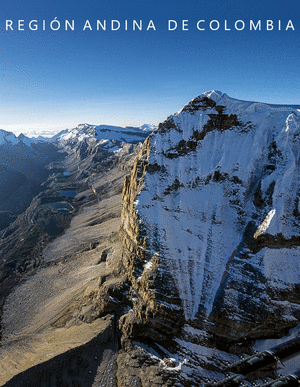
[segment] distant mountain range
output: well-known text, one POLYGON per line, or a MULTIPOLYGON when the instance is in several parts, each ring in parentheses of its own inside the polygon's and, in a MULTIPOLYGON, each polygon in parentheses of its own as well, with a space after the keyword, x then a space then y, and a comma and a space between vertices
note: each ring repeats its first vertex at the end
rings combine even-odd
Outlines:
POLYGON ((65 141, 71 139, 76 139, 78 142, 84 138, 94 138, 98 140, 116 140, 126 142, 135 142, 143 138, 143 132, 152 132, 157 126, 150 124, 145 124, 139 127, 124 127, 108 125, 91 125, 86 123, 84 124, 80 124, 75 128, 63 130, 56 134, 47 137, 40 135, 37 137, 31 137, 27 136, 22 133, 17 136, 12 132, 6 131, 0 128, 0 146, 9 144, 14 145, 22 143, 29 146, 36 143, 45 142, 65 141))
POLYGON ((40 136, 36 138, 34 138, 36 137, 30 138, 21 133, 18 137, 14 133, 10 132, 0 129, 0 146, 5 145, 16 145, 22 143, 26 145, 36 144, 37 143, 47 141, 47 138, 45 137, 40 136))
POLYGON ((98 126, 85 124, 82 124, 72 129, 67 129, 49 138, 40 136, 30 138, 22 134, 18 136, 11 132, 0 130, 0 229, 7 226, 12 219, 27 208, 31 200, 41 189, 40 184, 46 180, 51 170, 45 168, 47 164, 63 159, 63 153, 69 146, 73 147, 83 142, 95 142, 102 145, 102 151, 116 152, 120 149, 122 143, 135 143, 143 141, 147 134, 155 128, 150 125, 144 125, 140 127, 122 127, 103 125, 98 126))

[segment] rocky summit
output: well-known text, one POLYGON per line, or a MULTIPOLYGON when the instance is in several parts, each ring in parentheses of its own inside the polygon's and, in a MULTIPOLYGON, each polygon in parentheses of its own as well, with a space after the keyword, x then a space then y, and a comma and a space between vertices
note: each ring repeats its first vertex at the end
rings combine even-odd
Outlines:
POLYGON ((57 135, 51 144, 57 147, 60 157, 46 167, 52 172, 27 210, 2 231, 0 242, 1 260, 1 328, 0 369, 4 386, 42 386, 127 387, 231 385, 269 385, 299 381, 300 320, 300 203, 299 171, 300 161, 300 106, 274 105, 236 100, 217 90, 200 95, 149 133, 145 129, 82 125, 57 135))

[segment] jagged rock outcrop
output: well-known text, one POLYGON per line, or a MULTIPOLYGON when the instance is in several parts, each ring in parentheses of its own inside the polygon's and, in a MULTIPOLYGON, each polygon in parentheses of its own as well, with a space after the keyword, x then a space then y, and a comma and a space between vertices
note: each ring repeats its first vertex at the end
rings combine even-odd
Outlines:
POLYGON ((132 337, 150 337, 158 341, 162 341, 168 338, 170 334, 178 334, 181 327, 180 320, 183 324, 184 319, 178 292, 171 294, 169 286, 175 289, 172 277, 166 272, 160 272, 160 264, 159 257, 156 252, 151 252, 147 242, 147 230, 143 228, 136 210, 136 197, 143 187, 145 173, 149 168, 150 136, 144 143, 138 157, 135 161, 132 173, 125 178, 123 189, 123 206, 120 231, 122 236, 123 244, 123 252, 124 276, 131 286, 131 297, 134 307, 128 314, 122 317, 121 322, 125 336, 132 337), (173 313, 170 314, 170 306, 173 313))
MULTIPOLYGON (((123 191, 122 229, 124 276, 130 286, 131 310, 120 319, 120 326, 124 336, 132 340, 148 340, 165 345, 173 338, 178 345, 177 354, 186 352, 191 343, 217 346, 229 349, 233 342, 283 335, 300 321, 299 259, 300 255, 299 168, 300 115, 298 106, 273 105, 235 100, 217 91, 202 94, 164 122, 145 141, 130 176, 125 179, 123 191)), ((198 349, 194 347, 194 354, 201 365, 198 349)))

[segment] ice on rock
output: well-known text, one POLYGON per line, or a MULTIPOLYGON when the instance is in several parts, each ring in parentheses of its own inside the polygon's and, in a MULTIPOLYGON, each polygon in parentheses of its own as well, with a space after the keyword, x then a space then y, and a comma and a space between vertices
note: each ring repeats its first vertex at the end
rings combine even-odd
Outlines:
POLYGON ((267 215, 265 219, 262 223, 257 229, 257 230, 254 235, 255 240, 259 235, 264 234, 265 232, 269 226, 272 219, 276 212, 275 208, 274 210, 273 208, 267 215))
POLYGON ((287 117, 286 122, 286 132, 289 131, 293 133, 294 135, 294 132, 298 132, 299 130, 299 124, 297 122, 296 118, 294 114, 291 114, 287 117))

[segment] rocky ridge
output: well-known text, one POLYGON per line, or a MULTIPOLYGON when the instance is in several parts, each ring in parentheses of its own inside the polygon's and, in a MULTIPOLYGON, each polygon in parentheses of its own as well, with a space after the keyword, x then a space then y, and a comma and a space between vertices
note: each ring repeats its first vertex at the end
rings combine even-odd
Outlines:
MULTIPOLYGON (((116 140, 113 149, 100 139, 84 138, 77 141, 57 141, 54 145, 62 156, 60 160, 52 161, 47 167, 46 180, 26 211, 0 233, 0 274, 0 300, 1 334, 0 363, 1 385, 11 379, 10 385, 42 385, 50 374, 52 386, 65 382, 86 384, 100 378, 108 378, 104 364, 110 364, 115 370, 115 361, 110 361, 110 356, 115 357, 118 345, 115 327, 115 315, 125 312, 116 297, 122 298, 123 282, 119 274, 120 254, 121 247, 118 237, 118 232, 121 207, 121 193, 124 177, 131 169, 134 157, 140 146, 137 140, 132 143, 116 140)), ((140 139, 147 136, 141 129, 140 139)))

